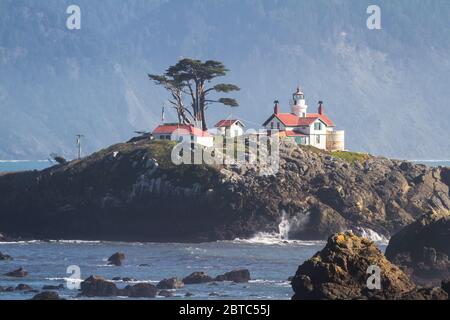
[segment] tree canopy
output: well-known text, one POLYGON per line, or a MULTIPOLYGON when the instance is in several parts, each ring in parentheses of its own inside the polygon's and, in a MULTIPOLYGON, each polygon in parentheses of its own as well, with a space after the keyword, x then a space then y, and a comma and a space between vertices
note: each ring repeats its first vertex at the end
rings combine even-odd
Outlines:
POLYGON ((174 65, 169 67, 164 74, 160 75, 152 74, 148 74, 149 78, 157 84, 163 86, 170 94, 169 103, 176 109, 179 123, 185 124, 200 123, 203 130, 207 130, 206 113, 207 108, 213 104, 219 104, 231 107, 237 107, 238 103, 235 98, 225 97, 215 97, 211 94, 226 94, 231 92, 241 90, 238 86, 228 83, 211 84, 215 78, 225 76, 229 70, 225 67, 223 63, 218 61, 210 60, 203 62, 200 60, 185 58, 180 60, 174 65), (189 101, 186 108, 185 102, 185 98, 189 101))

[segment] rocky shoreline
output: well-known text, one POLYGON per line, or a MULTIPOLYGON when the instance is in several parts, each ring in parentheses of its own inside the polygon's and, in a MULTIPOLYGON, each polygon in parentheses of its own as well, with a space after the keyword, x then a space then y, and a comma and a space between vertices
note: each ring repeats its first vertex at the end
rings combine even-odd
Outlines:
POLYGON ((199 242, 251 237, 259 232, 278 233, 280 221, 287 220, 289 227, 287 231, 289 239, 312 240, 326 239, 333 233, 349 230, 359 233, 372 230, 388 238, 425 213, 450 210, 449 184, 450 168, 431 168, 406 162, 371 156, 355 160, 309 148, 286 143, 280 144, 280 170, 275 175, 261 176, 257 165, 228 165, 218 166, 196 165, 173 165, 169 159, 173 143, 134 138, 131 142, 114 145, 84 158, 43 170, 4 174, 0 178, 0 230, 11 238, 181 242, 199 242))

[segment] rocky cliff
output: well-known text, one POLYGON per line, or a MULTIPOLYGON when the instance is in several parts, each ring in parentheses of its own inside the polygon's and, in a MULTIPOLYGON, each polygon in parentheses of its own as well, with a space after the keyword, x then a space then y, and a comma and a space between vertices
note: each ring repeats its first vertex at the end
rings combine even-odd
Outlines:
POLYGON ((415 282, 422 285, 436 285, 440 284, 442 280, 450 277, 450 214, 445 212, 439 212, 434 214, 424 215, 400 231, 392 237, 386 250, 386 256, 394 263, 400 266, 411 278, 415 282))
POLYGON ((137 241, 203 241, 249 237, 258 232, 278 232, 278 226, 283 219, 289 221, 289 239, 325 239, 332 233, 350 229, 360 233, 369 228, 388 237, 424 213, 450 209, 448 168, 431 168, 400 161, 348 153, 329 153, 285 143, 280 146, 280 167, 278 173, 264 176, 258 175, 258 165, 224 165, 218 166, 196 165, 173 165, 169 156, 174 143, 135 139, 129 142, 114 145, 80 160, 76 160, 44 170, 0 175, 0 230, 10 236, 35 238, 132 240, 137 241))
POLYGON ((292 280, 292 286, 295 293, 292 299, 334 299, 384 299, 395 300, 399 299, 416 300, 444 300, 448 298, 447 293, 441 288, 421 288, 416 286, 400 268, 390 263, 373 242, 365 238, 359 237, 350 232, 332 235, 329 239, 325 248, 299 266, 297 271, 292 280), (369 278, 373 275, 379 276, 379 281, 369 278), (379 273, 374 273, 373 267, 378 268, 379 273))

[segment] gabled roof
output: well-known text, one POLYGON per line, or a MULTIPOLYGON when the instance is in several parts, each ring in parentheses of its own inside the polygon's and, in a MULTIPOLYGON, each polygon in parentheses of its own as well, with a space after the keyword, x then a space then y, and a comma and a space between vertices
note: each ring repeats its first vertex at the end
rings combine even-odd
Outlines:
POLYGON ((322 121, 326 126, 330 127, 334 127, 333 123, 327 116, 323 114, 313 113, 307 113, 305 117, 300 117, 294 114, 290 113, 279 113, 277 114, 273 114, 263 125, 265 126, 271 120, 275 117, 284 125, 288 127, 309 126, 318 119, 322 121))
POLYGON ((181 124, 164 124, 158 126, 154 129, 152 133, 155 134, 171 134, 178 130, 177 134, 182 135, 187 135, 187 134, 195 136, 207 137, 212 136, 207 132, 202 130, 191 125, 181 124))
POLYGON ((238 124, 243 127, 244 127, 244 125, 240 120, 236 119, 230 119, 228 120, 221 120, 217 123, 216 123, 215 127, 229 127, 234 124, 238 124))

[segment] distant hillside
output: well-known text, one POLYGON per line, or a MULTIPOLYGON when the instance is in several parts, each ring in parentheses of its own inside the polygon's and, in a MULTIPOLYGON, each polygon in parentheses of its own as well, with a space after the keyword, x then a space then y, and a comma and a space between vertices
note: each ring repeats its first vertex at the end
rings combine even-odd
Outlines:
MULTIPOLYGON (((65 28, 66 8, 75 1, 1 0, 0 6, 0 158, 46 158, 50 152, 58 152, 70 158, 75 156, 75 134, 85 134, 85 152, 91 152, 103 146, 129 138, 135 130, 149 130, 159 122, 161 105, 166 97, 165 92, 151 84, 146 77, 147 72, 159 73, 182 56, 222 60, 231 70, 228 81, 238 84, 242 90, 237 96, 242 107, 232 113, 242 118, 249 127, 258 127, 271 112, 273 99, 280 100, 282 109, 287 111, 290 95, 299 83, 303 86, 310 108, 316 108, 317 100, 324 100, 326 110, 339 127, 346 129, 347 148, 394 157, 409 158, 450 158, 450 142, 448 138, 450 66, 450 1, 431 0, 377 1, 382 11, 382 30, 373 31, 366 29, 366 7, 373 2, 364 0, 280 1, 237 0, 217 1, 179 1, 157 0, 98 1, 76 0, 82 11, 82 30, 70 31, 65 28)), ((210 110, 211 123, 230 114, 226 108, 216 107, 210 110)), ((174 114, 167 113, 166 118, 174 121, 174 114)))

